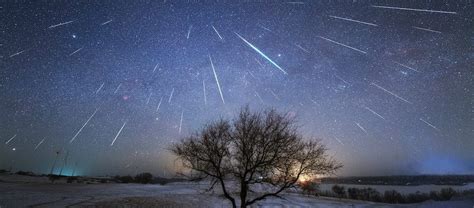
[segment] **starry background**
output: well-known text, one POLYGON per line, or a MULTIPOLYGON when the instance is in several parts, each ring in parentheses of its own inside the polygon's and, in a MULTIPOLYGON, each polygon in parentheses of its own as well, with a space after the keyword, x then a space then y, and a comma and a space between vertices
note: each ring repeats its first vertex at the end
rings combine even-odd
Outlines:
POLYGON ((474 36, 474 7, 471 1, 308 1, 294 2, 272 1, 213 2, 207 1, 2 1, 0 8, 0 168, 48 173, 59 151, 55 173, 64 165, 63 174, 95 175, 106 174, 131 174, 148 171, 157 175, 172 176, 176 168, 175 160, 166 148, 174 141, 195 131, 206 122, 221 117, 230 118, 246 103, 254 110, 272 107, 295 116, 303 134, 310 138, 320 138, 330 148, 329 153, 346 165, 338 175, 364 175, 474 173, 474 98, 473 94, 474 36), (385 8, 379 6, 445 11, 433 12, 385 8), (217 80, 223 93, 221 98, 217 80))

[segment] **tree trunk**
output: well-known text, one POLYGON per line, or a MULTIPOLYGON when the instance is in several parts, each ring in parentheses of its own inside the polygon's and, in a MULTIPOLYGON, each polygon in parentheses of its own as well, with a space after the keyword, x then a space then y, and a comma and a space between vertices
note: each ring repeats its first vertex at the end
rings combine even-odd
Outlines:
POLYGON ((243 180, 241 180, 241 187, 240 194, 241 206, 239 207, 244 208, 246 207, 246 200, 248 189, 248 184, 243 180))
POLYGON ((235 200, 227 191, 225 186, 224 181, 222 178, 218 178, 219 182, 220 180, 221 187, 225 197, 229 200, 231 201, 232 205, 233 208, 237 208, 235 200))

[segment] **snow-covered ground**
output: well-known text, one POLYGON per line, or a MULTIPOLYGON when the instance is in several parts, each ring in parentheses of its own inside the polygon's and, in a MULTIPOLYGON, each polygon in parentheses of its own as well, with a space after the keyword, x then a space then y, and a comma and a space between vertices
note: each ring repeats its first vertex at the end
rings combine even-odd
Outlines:
MULTIPOLYGON (((46 182, 45 178, 22 176, 0 176, 0 208, 19 207, 230 207, 230 204, 221 196, 217 193, 205 193, 202 191, 205 186, 203 184, 183 183, 175 183, 164 185, 119 184, 66 184, 61 182, 53 184, 46 182)), ((290 193, 282 195, 285 199, 271 198, 254 205, 253 207, 358 207, 362 208, 381 207, 450 207, 454 208, 461 207, 472 208, 474 205, 474 199, 466 199, 454 201, 442 202, 436 202, 430 201, 419 204, 403 205, 396 205, 357 201, 308 196, 304 196, 300 194, 290 193)))

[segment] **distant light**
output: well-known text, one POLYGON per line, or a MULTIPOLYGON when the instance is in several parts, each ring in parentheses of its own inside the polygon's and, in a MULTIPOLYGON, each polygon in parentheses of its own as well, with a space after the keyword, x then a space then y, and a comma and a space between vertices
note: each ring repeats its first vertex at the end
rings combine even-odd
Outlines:
POLYGON ((13 146, 12 151, 16 151, 16 148, 14 147, 13 146))
POLYGON ((307 175, 301 175, 298 180, 303 183, 311 180, 311 177, 307 175))
POLYGON ((72 38, 76 39, 74 38, 76 38, 78 37, 74 34, 73 33, 72 38))

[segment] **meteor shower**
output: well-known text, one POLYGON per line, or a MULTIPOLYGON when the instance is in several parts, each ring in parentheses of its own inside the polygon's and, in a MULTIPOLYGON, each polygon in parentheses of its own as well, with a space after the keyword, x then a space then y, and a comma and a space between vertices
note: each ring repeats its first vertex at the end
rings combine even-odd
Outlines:
POLYGON ((281 1, 273 0, 103 0, 47 1, 3 0, 0 6, 0 208, 23 207, 417 207, 435 208, 448 207, 473 208, 474 202, 474 2, 469 0, 410 1, 360 0, 281 1))

